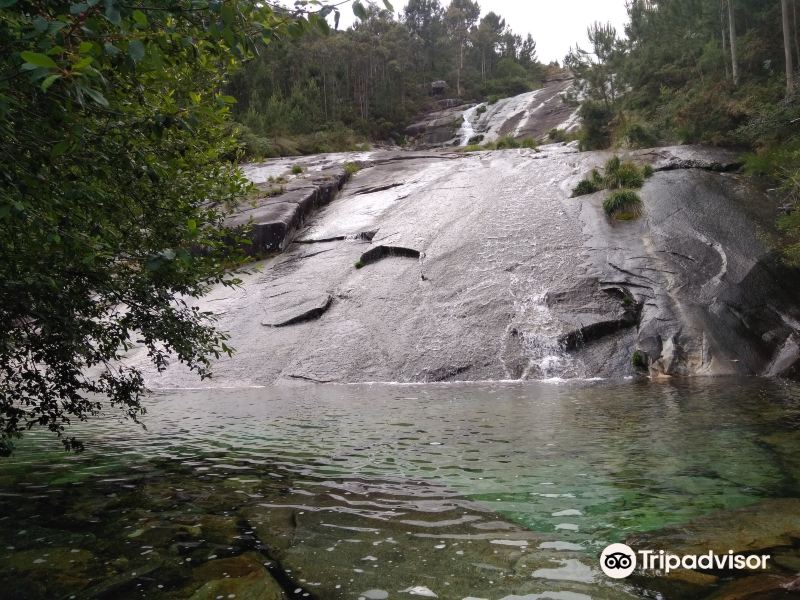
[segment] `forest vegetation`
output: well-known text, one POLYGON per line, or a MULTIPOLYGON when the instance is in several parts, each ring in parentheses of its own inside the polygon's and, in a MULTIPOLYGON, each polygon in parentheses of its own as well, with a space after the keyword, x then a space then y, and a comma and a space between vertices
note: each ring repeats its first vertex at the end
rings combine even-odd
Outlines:
POLYGON ((629 21, 623 34, 609 25, 597 23, 589 27, 589 48, 574 47, 564 61, 577 77, 575 99, 580 98, 583 123, 581 142, 584 149, 615 147, 641 148, 672 144, 702 143, 737 148, 745 154, 746 169, 752 174, 776 179, 787 198, 787 214, 780 222, 787 235, 783 250, 791 262, 800 263, 800 213, 788 212, 800 198, 800 96, 796 86, 800 52, 797 0, 634 0, 628 4, 629 21))
POLYGON ((235 117, 242 126, 240 135, 249 156, 274 156, 351 149, 368 140, 388 140, 403 143, 403 131, 413 117, 431 106, 433 82, 446 82, 445 95, 475 101, 511 96, 539 87, 546 68, 537 61, 535 40, 529 35, 524 39, 512 31, 501 16, 491 11, 482 17, 479 4, 472 0, 454 0, 445 7, 439 0, 410 0, 398 15, 380 5, 363 6, 360 20, 346 31, 316 31, 263 44, 257 57, 233 77, 227 92, 238 100, 234 107, 235 117))
POLYGON ((69 423, 96 415, 107 402, 135 421, 144 412, 139 400, 146 387, 140 370, 120 365, 119 358, 133 346, 143 347, 159 371, 175 358, 202 377, 210 376, 210 359, 232 352, 225 334, 215 329, 212 316, 191 306, 190 302, 216 284, 233 285, 238 281, 230 270, 243 262, 222 223, 230 207, 244 197, 250 187, 235 162, 239 146, 229 114, 235 99, 223 91, 228 78, 268 39, 313 30, 332 9, 313 2, 293 13, 249 1, 183 0, 123 3, 116 0, 0 0, 0 247, 0 455, 11 452, 15 438, 34 425, 51 429, 70 448, 80 447, 80 441, 63 434, 69 423))

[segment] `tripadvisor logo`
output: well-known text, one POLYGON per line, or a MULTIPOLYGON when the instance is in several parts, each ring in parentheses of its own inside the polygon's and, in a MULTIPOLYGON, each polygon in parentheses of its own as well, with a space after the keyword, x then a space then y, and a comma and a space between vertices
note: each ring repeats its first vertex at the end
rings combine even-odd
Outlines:
POLYGON ((622 579, 631 575, 635 568, 637 563, 636 555, 630 547, 624 544, 617 543, 607 546, 602 553, 600 559, 601 568, 606 575, 615 579, 622 579))
POLYGON ((643 572, 654 571, 653 575, 667 575, 671 571, 677 569, 725 570, 757 570, 766 568, 770 555, 735 555, 732 549, 725 554, 718 554, 712 551, 701 554, 679 555, 660 550, 640 550, 636 552, 626 544, 616 543, 606 547, 600 555, 600 565, 603 572, 609 577, 616 579, 622 579, 631 575, 638 565, 643 572))

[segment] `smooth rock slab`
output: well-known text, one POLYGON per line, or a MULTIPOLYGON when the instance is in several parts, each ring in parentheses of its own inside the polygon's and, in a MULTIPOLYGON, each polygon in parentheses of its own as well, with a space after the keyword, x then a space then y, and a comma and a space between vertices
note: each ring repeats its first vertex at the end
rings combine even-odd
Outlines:
POLYGON ((333 302, 333 297, 327 293, 326 295, 309 298, 291 298, 277 303, 268 310, 268 317, 261 324, 268 327, 284 327, 318 319, 329 309, 333 302))

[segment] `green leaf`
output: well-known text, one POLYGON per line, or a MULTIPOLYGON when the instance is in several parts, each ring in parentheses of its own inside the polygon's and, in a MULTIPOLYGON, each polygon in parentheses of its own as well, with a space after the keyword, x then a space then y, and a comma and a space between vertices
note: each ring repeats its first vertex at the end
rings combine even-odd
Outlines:
POLYGON ((298 38, 304 34, 302 26, 299 21, 293 21, 288 25, 287 30, 289 34, 292 38, 298 38))
POLYGON ((362 20, 367 20, 367 12, 364 6, 360 0, 356 0, 352 5, 352 9, 355 16, 362 20))
POLYGON ((225 4, 221 6, 220 14, 223 21, 226 26, 230 26, 233 22, 235 17, 235 13, 230 5, 225 4))
POLYGON ((120 50, 110 42, 106 42, 103 47, 106 54, 110 56, 115 56, 120 53, 120 50))
POLYGON ((54 145, 51 149, 51 157, 56 158, 62 155, 69 149, 70 143, 66 140, 62 140, 54 145))
POLYGON ((20 53, 20 56, 29 64, 43 68, 57 68, 58 66, 51 58, 44 54, 26 51, 20 53))
POLYGON ((84 92, 88 95, 97 103, 104 107, 108 107, 109 105, 108 101, 100 91, 90 88, 84 88, 84 92))
POLYGON ((144 58, 145 54, 145 50, 144 46, 140 40, 133 40, 129 43, 128 50, 129 55, 134 62, 139 62, 144 58))
POLYGON ((224 40, 225 40, 229 47, 233 47, 235 44, 235 37, 233 32, 231 28, 227 27, 222 30, 222 36, 224 40))
POLYGON ((108 2, 106 6, 105 16, 112 24, 116 25, 120 25, 121 21, 121 16, 119 11, 116 7, 113 2, 108 2))
POLYGON ((0 0, 0 8, 7 8, 16 4, 17 0, 0 0))
POLYGON ((383 0, 383 3, 387 10, 391 12, 395 12, 394 11, 393 5, 388 1, 390 0, 383 0))
POLYGON ((142 11, 137 9, 133 11, 132 16, 137 25, 144 27, 148 25, 148 20, 146 16, 142 11))
POLYGON ((89 56, 83 58, 72 65, 72 70, 79 70, 83 69, 93 62, 93 58, 89 56))
POLYGON ((49 88, 55 81, 62 76, 59 74, 52 74, 47 77, 43 82, 41 86, 42 91, 46 92, 49 88))
POLYGON ((334 13, 334 30, 338 30, 340 19, 340 13, 337 9, 334 13))
POLYGON ((218 98, 222 103, 227 104, 232 104, 236 103, 236 98, 232 96, 228 95, 222 95, 224 96, 219 96, 218 98))
POLYGON ((79 48, 79 53, 81 54, 85 54, 89 52, 93 49, 94 45, 92 42, 86 41, 84 41, 80 43, 79 48))
POLYGON ((49 24, 48 20, 41 16, 37 16, 33 21, 34 28, 37 32, 42 33, 48 30, 49 24))
POLYGON ((62 29, 67 26, 67 23, 60 21, 50 21, 48 29, 48 33, 51 35, 56 33, 62 29))

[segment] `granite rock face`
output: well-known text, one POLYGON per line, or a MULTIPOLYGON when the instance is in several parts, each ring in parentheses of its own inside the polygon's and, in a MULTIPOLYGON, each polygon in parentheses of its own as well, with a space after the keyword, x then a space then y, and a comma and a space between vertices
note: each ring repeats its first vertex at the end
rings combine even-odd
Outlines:
MULTIPOLYGON (((240 290, 216 289, 201 304, 216 315, 238 353, 216 366, 215 385, 260 385, 283 381, 323 382, 487 380, 616 377, 647 373, 654 377, 750 374, 776 376, 797 374, 800 354, 800 275, 782 263, 772 248, 780 202, 734 170, 739 162, 735 154, 699 147, 675 147, 631 152, 629 158, 656 168, 642 189, 643 215, 634 221, 609 220, 601 207, 607 191, 571 199, 570 191, 583 176, 609 159, 609 152, 578 153, 571 145, 555 144, 539 148, 471 153, 379 151, 357 157, 362 168, 333 200, 313 185, 315 164, 323 175, 354 155, 308 158, 306 179, 256 210, 260 216, 278 214, 290 235, 272 247, 287 249, 245 277, 240 290)), ((147 377, 153 387, 191 385, 192 377, 176 368, 147 377)), ((336 175, 327 189, 333 194, 339 180, 336 175)), ((255 219, 268 231, 269 218, 255 219)))
POLYGON ((435 103, 429 113, 421 117, 404 131, 417 147, 465 145, 476 142, 481 143, 493 142, 501 137, 545 139, 551 129, 570 130, 578 125, 576 107, 565 101, 565 95, 574 82, 570 78, 547 81, 541 88, 515 96, 500 99, 493 103, 466 104, 456 99, 441 100, 435 103))
POLYGON ((312 212, 330 203, 349 178, 348 172, 340 165, 334 165, 306 177, 293 179, 285 185, 264 183, 257 184, 258 193, 254 199, 241 205, 236 213, 227 219, 226 226, 234 231, 242 232, 249 241, 246 249, 249 254, 256 256, 284 250, 293 240, 296 233, 312 212))

